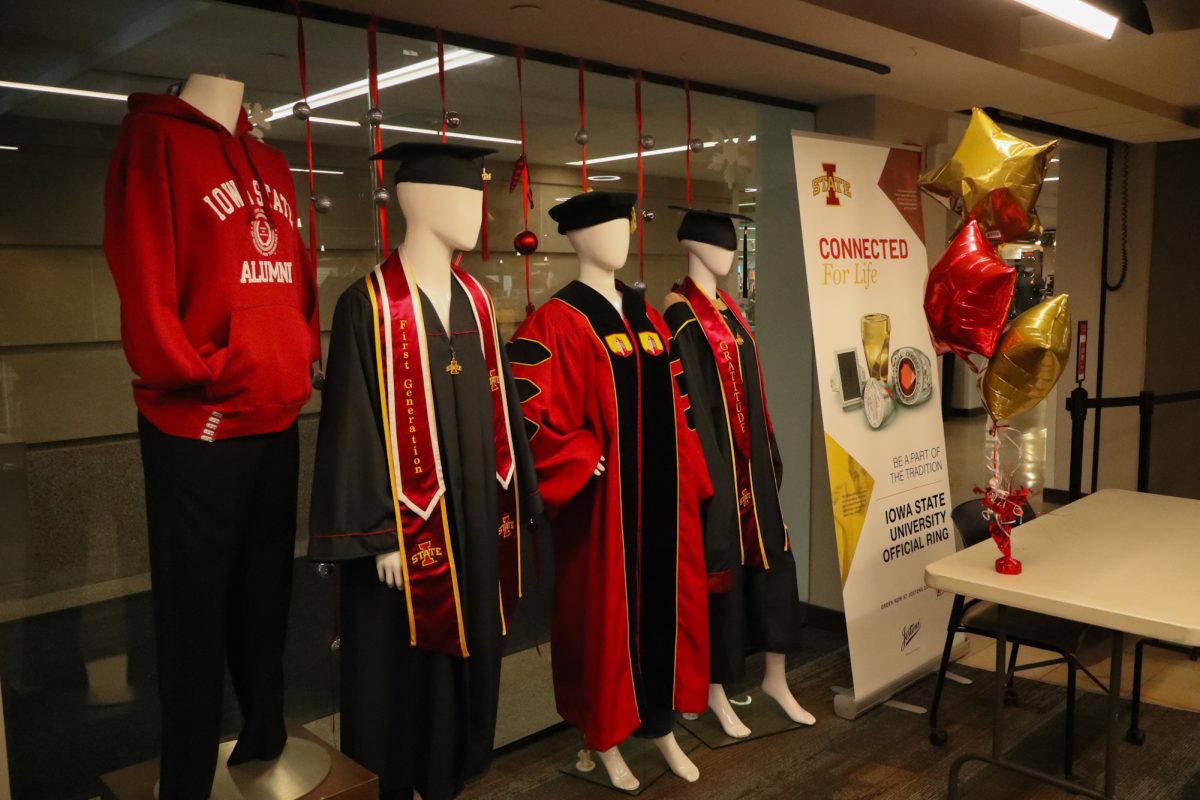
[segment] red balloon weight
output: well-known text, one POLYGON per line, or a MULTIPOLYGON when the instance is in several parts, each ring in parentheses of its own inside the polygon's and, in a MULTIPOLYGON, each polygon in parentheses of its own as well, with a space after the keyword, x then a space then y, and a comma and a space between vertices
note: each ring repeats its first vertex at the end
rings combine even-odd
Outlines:
POLYGON ((537 249, 539 243, 536 234, 529 230, 525 230, 514 236, 514 247, 517 253, 521 255, 526 256, 533 254, 537 249))
POLYGON ((1016 270, 1001 261, 983 235, 977 221, 971 219, 954 238, 945 252, 929 273, 925 289, 924 308, 934 343, 940 353, 952 352, 966 360, 971 353, 990 358, 994 352, 1008 315, 1016 281, 1016 270))

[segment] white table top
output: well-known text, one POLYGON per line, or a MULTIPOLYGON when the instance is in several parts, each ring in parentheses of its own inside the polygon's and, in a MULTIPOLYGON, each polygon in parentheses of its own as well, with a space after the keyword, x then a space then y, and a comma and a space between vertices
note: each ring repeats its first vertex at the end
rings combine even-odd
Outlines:
POLYGON ((1119 490, 1102 490, 1017 527, 1013 536, 1013 556, 1023 563, 1023 573, 1014 577, 995 572, 994 563, 1000 552, 991 539, 926 566, 926 584, 932 588, 1141 636, 1200 647, 1200 501, 1119 490))

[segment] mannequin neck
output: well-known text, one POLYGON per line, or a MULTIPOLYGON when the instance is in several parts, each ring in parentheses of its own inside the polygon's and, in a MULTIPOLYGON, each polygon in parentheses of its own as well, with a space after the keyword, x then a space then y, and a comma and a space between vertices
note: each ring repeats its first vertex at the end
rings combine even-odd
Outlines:
POLYGON ((581 255, 579 280, 598 292, 608 300, 619 313, 623 315, 622 295, 616 284, 615 272, 587 259, 581 255))
POLYGON ((218 77, 196 74, 192 74, 187 79, 179 94, 180 99, 221 125, 232 134, 236 133, 237 124, 242 108, 244 85, 240 82, 218 77))
POLYGON ((717 293, 717 277, 705 264, 701 258, 694 252, 688 252, 688 275, 697 286, 712 300, 719 301, 717 293))
POLYGON ((450 267, 454 256, 454 249, 431 230, 421 226, 410 226, 403 241, 397 248, 399 257, 419 287, 428 294, 448 296, 451 283, 450 267))

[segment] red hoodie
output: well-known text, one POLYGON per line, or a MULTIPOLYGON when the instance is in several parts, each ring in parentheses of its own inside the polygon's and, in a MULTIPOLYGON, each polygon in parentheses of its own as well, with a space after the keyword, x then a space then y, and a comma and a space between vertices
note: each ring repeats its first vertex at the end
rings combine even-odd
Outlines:
POLYGON ((316 278, 298 231, 293 180, 285 156, 248 135, 252 126, 242 112, 235 135, 179 98, 171 95, 133 94, 123 123, 106 184, 104 249, 121 301, 122 344, 137 378, 133 383, 136 407, 156 428, 171 435, 208 441, 283 430, 292 423, 311 394, 310 366, 320 355, 316 278))

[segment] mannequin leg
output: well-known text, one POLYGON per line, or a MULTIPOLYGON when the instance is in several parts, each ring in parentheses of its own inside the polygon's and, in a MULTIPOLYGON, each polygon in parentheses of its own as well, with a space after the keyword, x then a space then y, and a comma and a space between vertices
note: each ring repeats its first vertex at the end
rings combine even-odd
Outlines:
POLYGON ((709 708, 713 711, 726 735, 735 738, 745 738, 750 735, 751 731, 740 719, 731 705, 721 684, 714 683, 709 686, 709 708))
POLYGON ((689 782, 695 782, 699 777, 699 770, 695 765, 681 749, 672 732, 664 736, 653 740, 673 773, 689 782))
POLYGON ((762 686, 763 692, 777 702, 790 719, 800 724, 809 725, 815 724, 815 717, 801 706, 793 696, 787 684, 785 668, 785 655, 781 653, 766 653, 766 667, 762 686))
POLYGON ((295 535, 299 450, 297 425, 263 440, 252 510, 240 534, 228 612, 228 661, 235 690, 245 723, 229 761, 232 766, 254 760, 273 760, 280 755, 287 741, 283 697, 283 660, 291 590, 295 535))
POLYGON ((606 751, 595 751, 607 771, 610 781, 615 788, 627 791, 632 791, 638 788, 640 784, 639 780, 633 775, 616 745, 606 751))

